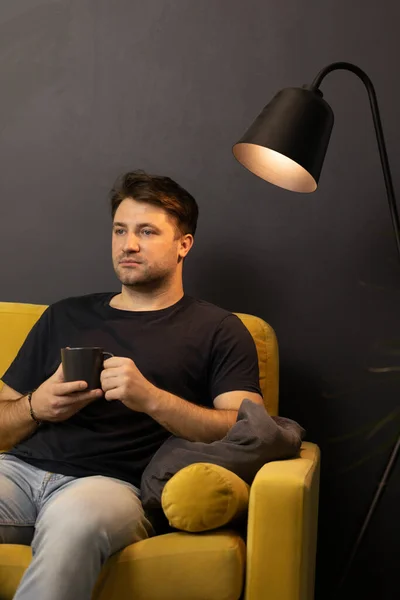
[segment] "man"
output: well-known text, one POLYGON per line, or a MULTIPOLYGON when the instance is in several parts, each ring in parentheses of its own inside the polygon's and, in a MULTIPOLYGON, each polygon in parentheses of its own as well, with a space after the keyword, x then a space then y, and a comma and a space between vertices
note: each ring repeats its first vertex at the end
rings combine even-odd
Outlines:
POLYGON ((10 447, 8 453, 0 455, 0 543, 32 544, 33 557, 15 596, 15 600, 89 600, 101 567, 109 556, 126 546, 154 534, 151 524, 142 510, 139 490, 141 474, 159 447, 171 433, 194 441, 210 442, 223 438, 235 421, 243 396, 261 404, 256 349, 250 334, 236 316, 211 304, 184 295, 182 279, 183 262, 192 247, 197 224, 198 208, 194 198, 170 178, 132 172, 126 174, 110 193, 113 220, 112 255, 115 272, 122 285, 121 293, 101 293, 63 300, 49 307, 31 331, 16 358, 3 377, 4 386, 0 393, 0 447, 10 447), (100 346, 115 356, 104 361, 100 390, 86 391, 86 382, 65 382, 60 361, 60 347, 100 346))

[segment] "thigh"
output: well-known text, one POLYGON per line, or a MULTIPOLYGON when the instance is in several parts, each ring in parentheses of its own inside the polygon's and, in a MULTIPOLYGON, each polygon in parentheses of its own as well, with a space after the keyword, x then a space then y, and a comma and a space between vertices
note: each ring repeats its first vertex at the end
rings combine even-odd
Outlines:
POLYGON ((34 531, 34 525, 36 518, 36 509, 33 497, 33 490, 35 486, 35 476, 30 466, 11 455, 4 454, 0 454, 0 543, 17 544, 24 544, 29 545, 32 539, 34 531))
POLYGON ((102 476, 91 476, 75 479, 48 490, 48 494, 44 495, 42 504, 37 517, 35 538, 39 540, 42 536, 66 540, 71 540, 64 542, 73 544, 84 541, 92 536, 103 536, 108 540, 110 554, 115 552, 132 543, 148 537, 154 533, 151 525, 144 513, 139 496, 139 490, 130 484, 116 479, 102 476))

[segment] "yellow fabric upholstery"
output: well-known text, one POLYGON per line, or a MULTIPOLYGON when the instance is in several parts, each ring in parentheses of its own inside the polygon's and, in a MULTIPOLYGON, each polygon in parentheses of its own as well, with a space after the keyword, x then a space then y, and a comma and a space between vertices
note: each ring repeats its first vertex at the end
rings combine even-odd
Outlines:
MULTIPOLYGON (((240 596, 243 586, 246 550, 244 542, 235 532, 226 530, 206 534, 170 533, 138 542, 129 546, 109 559, 102 570, 93 595, 94 600, 237 600, 240 596)), ((14 545, 0 545, 0 600, 11 600, 23 574, 31 559, 31 548, 14 545)))
POLYGON ((0 596, 1 600, 12 600, 16 589, 23 575, 31 560, 31 548, 27 546, 15 545, 4 545, 0 544, 0 596))
MULTIPOLYGON (((30 330, 48 306, 40 305, 5 302, 0 302, 0 379, 11 363, 25 339, 30 330)), ((0 380, 0 390, 3 385, 0 380)))
POLYGON ((259 368, 260 385, 264 400, 265 405, 270 415, 274 416, 278 415, 279 391, 279 356, 277 339, 273 328, 267 323, 261 319, 251 315, 240 313, 234 313, 240 318, 251 334, 254 340, 257 349, 259 368))
MULTIPOLYGON (((92 600, 203 600, 239 600, 244 583, 244 574, 246 562, 246 583, 244 600, 312 600, 313 596, 319 481, 319 450, 314 444, 304 442, 299 459, 268 463, 259 472, 250 489, 247 538, 244 542, 235 531, 219 530, 206 533, 172 533, 145 540, 130 546, 110 558, 102 569, 92 600)), ((278 350, 276 338, 272 328, 259 318, 238 314, 255 339, 260 367, 260 383, 266 405, 271 415, 278 414, 278 350)), ((0 303, 0 377, 9 366, 29 331, 46 307, 14 303, 0 303)), ((11 600, 31 557, 30 548, 14 545, 0 545, 0 600, 11 600)))
POLYGON ((232 472, 220 466, 208 463, 197 463, 183 468, 168 481, 163 490, 162 497, 162 508, 171 526, 177 529, 189 532, 202 532, 222 527, 234 519, 243 516, 247 510, 249 498, 249 486, 240 478, 232 472))
POLYGON ((103 569, 94 593, 94 600, 107 600, 124 598, 131 600, 231 600, 239 599, 243 585, 245 558, 245 543, 235 532, 221 531, 210 534, 173 533, 160 536, 131 545, 111 558, 103 569))
POLYGON ((285 600, 311 600, 314 596, 314 577, 316 545, 320 460, 318 446, 304 441, 299 458, 285 461, 274 461, 266 464, 258 473, 251 487, 249 506, 247 548, 246 600, 259 600, 263 598, 285 600))

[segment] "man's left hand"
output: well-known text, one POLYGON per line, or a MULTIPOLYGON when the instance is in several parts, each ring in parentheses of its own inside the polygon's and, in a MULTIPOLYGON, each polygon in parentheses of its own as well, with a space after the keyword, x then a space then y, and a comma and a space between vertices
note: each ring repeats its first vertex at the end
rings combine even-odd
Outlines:
POLYGON ((155 387, 144 377, 136 366, 132 359, 124 357, 113 357, 104 361, 104 368, 101 374, 101 385, 106 401, 119 400, 129 408, 139 412, 147 412, 152 390, 155 387))

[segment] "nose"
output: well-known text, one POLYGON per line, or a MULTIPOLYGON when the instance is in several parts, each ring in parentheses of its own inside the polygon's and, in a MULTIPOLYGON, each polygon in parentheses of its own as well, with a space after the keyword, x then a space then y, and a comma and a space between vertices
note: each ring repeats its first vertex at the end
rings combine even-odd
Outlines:
POLYGON ((127 233, 125 237, 124 244, 124 251, 127 252, 139 252, 140 248, 137 236, 133 233, 127 233))

